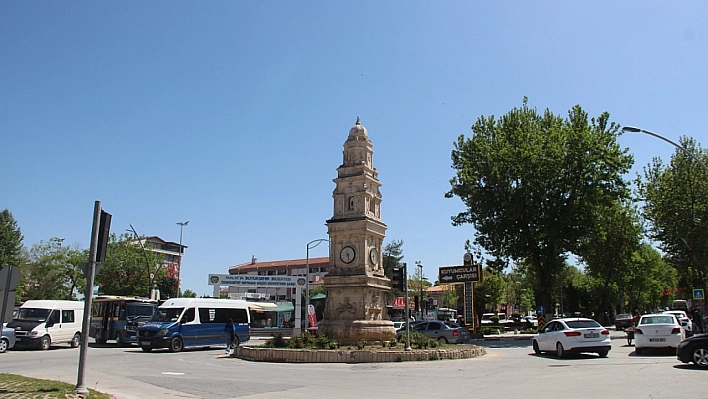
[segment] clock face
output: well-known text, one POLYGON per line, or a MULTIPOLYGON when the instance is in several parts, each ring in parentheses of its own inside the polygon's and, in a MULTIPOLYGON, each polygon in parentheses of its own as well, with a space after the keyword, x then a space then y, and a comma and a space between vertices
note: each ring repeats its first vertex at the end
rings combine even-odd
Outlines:
POLYGON ((378 251, 376 248, 372 248, 370 252, 370 259, 373 264, 377 264, 378 262, 378 251))
POLYGON ((349 246, 343 247, 340 253, 340 259, 345 263, 350 263, 354 260, 355 256, 355 252, 353 248, 349 246))

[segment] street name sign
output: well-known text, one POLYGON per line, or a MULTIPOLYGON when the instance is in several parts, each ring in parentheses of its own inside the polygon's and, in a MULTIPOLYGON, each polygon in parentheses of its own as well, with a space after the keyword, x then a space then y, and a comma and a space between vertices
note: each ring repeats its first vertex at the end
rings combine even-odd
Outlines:
POLYGON ((480 264, 471 264, 473 265, 457 266, 449 266, 439 267, 439 276, 438 281, 442 284, 464 283, 469 282, 480 282, 480 264))

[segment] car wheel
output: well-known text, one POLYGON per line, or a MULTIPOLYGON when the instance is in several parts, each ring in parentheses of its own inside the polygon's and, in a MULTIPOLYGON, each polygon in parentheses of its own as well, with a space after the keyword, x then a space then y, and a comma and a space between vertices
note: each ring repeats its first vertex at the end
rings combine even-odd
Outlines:
POLYGON ((238 336, 235 336, 233 340, 231 345, 231 349, 235 352, 236 348, 240 345, 240 340, 238 336))
POLYGON ((183 347, 183 343, 181 339, 178 337, 174 337, 170 342, 169 351, 172 352, 178 352, 182 351, 183 347))
POLYGON ((141 347, 142 351, 147 352, 151 352, 152 350, 152 348, 150 347, 141 347))
POLYGON ((49 336, 45 335, 40 339, 39 348, 43 350, 47 350, 50 348, 51 344, 51 340, 49 336))
POLYGON ((537 341, 534 340, 532 344, 533 349, 535 354, 541 354, 541 352, 537 341))
POLYGON ((9 342, 7 339, 3 338, 1 339, 0 340, 0 353, 5 353, 7 350, 9 346, 9 342))
POLYGON ((78 333, 76 333, 72 338, 70 345, 73 348, 77 348, 80 344, 81 335, 78 333))
POLYGON ((447 344, 448 342, 448 340, 444 337, 439 337, 438 340, 441 344, 447 344))
POLYGON ((643 348, 636 348, 635 346, 635 354, 637 355, 641 355, 643 352, 643 348))
POLYGON ((608 356, 609 350, 610 349, 602 349, 598 351, 598 355, 603 358, 606 358, 608 356))
POLYGON ((557 355, 559 358, 563 358, 564 357, 566 353, 564 348, 563 347, 562 343, 558 342, 556 345, 556 351, 557 355))
POLYGON ((708 367, 708 348, 702 346, 694 349, 692 355, 692 360, 695 365, 704 368, 708 367))

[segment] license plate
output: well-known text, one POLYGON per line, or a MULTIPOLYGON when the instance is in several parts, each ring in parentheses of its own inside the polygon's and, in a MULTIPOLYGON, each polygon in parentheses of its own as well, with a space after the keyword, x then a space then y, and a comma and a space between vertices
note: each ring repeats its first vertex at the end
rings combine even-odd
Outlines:
POLYGON ((588 338, 597 338, 599 337, 599 333, 588 333, 583 335, 585 336, 583 337, 588 338))
POLYGON ((21 341, 21 338, 20 337, 16 337, 16 341, 21 341))
POLYGON ((649 342, 666 342, 666 339, 664 338, 651 338, 650 337, 649 342))
POLYGON ((141 341, 140 344, 142 346, 148 347, 151 346, 151 342, 149 341, 141 341))

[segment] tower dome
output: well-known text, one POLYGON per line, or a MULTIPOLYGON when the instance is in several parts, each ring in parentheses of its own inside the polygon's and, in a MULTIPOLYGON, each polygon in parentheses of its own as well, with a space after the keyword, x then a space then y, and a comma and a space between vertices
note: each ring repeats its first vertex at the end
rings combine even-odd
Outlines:
POLYGON ((349 136, 350 138, 355 136, 360 137, 368 138, 368 134, 367 130, 360 122, 360 117, 357 117, 356 124, 350 129, 349 136))

